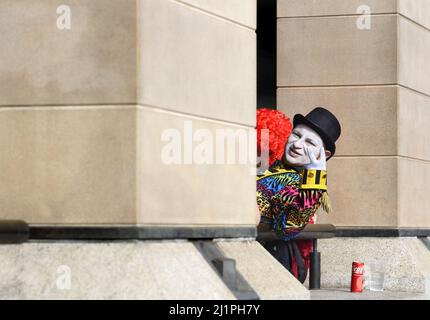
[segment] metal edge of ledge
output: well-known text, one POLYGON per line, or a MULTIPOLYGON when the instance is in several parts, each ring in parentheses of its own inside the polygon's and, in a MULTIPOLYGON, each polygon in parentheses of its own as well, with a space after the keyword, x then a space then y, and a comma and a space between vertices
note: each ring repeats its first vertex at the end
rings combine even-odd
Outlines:
POLYGON ((430 237, 430 229, 424 228, 409 228, 371 227, 336 227, 336 237, 342 238, 343 237, 392 237, 396 238, 403 237, 430 237))
POLYGON ((156 240, 179 239, 203 239, 226 238, 256 238, 257 234, 255 227, 162 227, 106 227, 92 227, 58 226, 30 226, 29 237, 30 240, 156 240))
MULTIPOLYGON (((123 226, 88 226, 34 225, 28 225, 25 221, 0 220, 0 244, 21 243, 31 240, 158 240, 181 239, 212 239, 257 238, 257 229, 251 226, 225 227, 219 226, 215 227, 205 226, 207 227, 163 226, 149 226, 145 227, 123 226)), ((430 237, 430 229, 420 228, 348 227, 336 227, 335 236, 340 238, 344 237, 414 237, 423 238, 430 237)))
POLYGON ((0 220, 0 244, 16 244, 23 243, 28 241, 30 232, 29 230, 29 226, 26 222, 18 220, 0 220))

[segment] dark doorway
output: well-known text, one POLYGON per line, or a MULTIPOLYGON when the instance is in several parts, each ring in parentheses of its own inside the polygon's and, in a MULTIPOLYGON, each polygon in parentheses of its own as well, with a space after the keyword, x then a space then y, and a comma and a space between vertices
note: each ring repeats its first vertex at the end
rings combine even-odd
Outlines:
POLYGON ((257 108, 269 108, 276 109, 276 86, 277 72, 276 59, 277 39, 276 35, 277 31, 277 0, 257 0, 257 83, 257 108))

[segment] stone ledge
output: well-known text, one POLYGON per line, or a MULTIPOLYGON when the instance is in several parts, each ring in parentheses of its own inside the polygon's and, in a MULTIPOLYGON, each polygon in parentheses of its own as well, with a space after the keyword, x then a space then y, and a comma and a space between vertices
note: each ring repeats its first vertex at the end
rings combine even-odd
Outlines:
POLYGON ((323 289, 330 289, 334 288, 347 289, 350 287, 351 272, 351 266, 353 261, 364 262, 366 266, 374 259, 378 259, 383 260, 387 269, 385 276, 385 290, 395 292, 405 292, 422 294, 429 298, 430 296, 430 252, 419 238, 333 238, 335 239, 319 240, 319 249, 322 255, 322 268, 321 284, 323 289))
POLYGON ((311 292, 311 300, 424 300, 425 296, 422 294, 402 292, 389 292, 391 291, 377 292, 365 291, 361 293, 352 293, 348 290, 344 289, 329 289, 325 290, 315 290, 311 292))
POLYGON ((0 271, 0 299, 166 299, 234 299, 234 297, 215 272, 191 243, 185 242, 138 242, 129 241, 121 242, 86 243, 82 242, 32 242, 21 245, 10 245, 0 246, 0 260, 2 264, 0 271))
POLYGON ((256 241, 216 241, 216 245, 225 256, 236 260, 237 269, 252 287, 261 299, 266 300, 310 300, 310 292, 256 241))
MULTIPOLYGON (((30 242, 19 245, 0 245, 0 260, 2 264, 0 271, 0 299, 118 299, 217 300, 228 300, 236 298, 223 282, 213 266, 207 261, 191 241, 181 240, 157 241, 118 241, 114 242, 64 241, 60 242, 50 241, 30 242)), ((261 299, 309 299, 309 291, 303 286, 255 241, 231 240, 213 242, 225 256, 236 260, 237 270, 255 291, 261 299)))

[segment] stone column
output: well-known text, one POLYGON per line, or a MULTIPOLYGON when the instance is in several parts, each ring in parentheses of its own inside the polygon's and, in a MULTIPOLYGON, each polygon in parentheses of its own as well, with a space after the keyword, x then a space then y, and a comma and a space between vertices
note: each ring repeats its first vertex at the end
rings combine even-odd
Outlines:
POLYGON ((332 215, 319 214, 319 223, 332 223, 349 232, 354 238, 343 237, 322 241, 319 247, 322 253, 322 287, 349 289, 352 261, 363 261, 367 266, 375 259, 380 259, 386 265, 385 290, 423 293, 430 297, 429 278, 430 253, 418 238, 387 238, 403 234, 414 236, 427 234, 430 227, 430 202, 428 182, 430 178, 430 149, 428 145, 430 112, 430 2, 425 0, 331 0, 323 1, 301 0, 278 0, 278 107, 291 117, 297 113, 307 114, 314 106, 325 106, 339 117, 343 130, 336 156, 328 162, 329 190, 334 209, 332 215))
MULTIPOLYGON (((0 198, 2 219, 22 219, 34 225, 119 225, 245 226, 253 226, 255 218, 255 180, 250 171, 250 163, 215 163, 215 151, 212 164, 200 165, 193 158, 185 159, 184 153, 193 154, 198 143, 192 136, 198 129, 204 129, 215 138, 217 129, 248 130, 255 126, 256 84, 255 66, 256 62, 256 14, 255 1, 134 0, 118 1, 96 0, 92 1, 70 0, 66 9, 59 0, 29 1, 10 1, 0 3, 0 30, 2 37, 0 44, 0 198), (165 130, 178 130, 180 163, 167 166, 162 158, 162 151, 170 140, 162 141, 165 130)), ((238 148, 238 139, 232 143, 238 148)))
POLYGON ((255 127, 256 91, 256 0, 69 0, 65 8, 60 0, 5 0, 0 3, 0 197, 1 219, 22 219, 30 223, 31 241, 20 245, 0 245, 0 299, 232 299, 251 296, 263 299, 309 299, 309 292, 254 240, 256 217, 255 180, 255 151, 245 150, 246 161, 237 158, 243 147, 256 142, 249 134, 255 127), (212 258, 236 260, 237 287, 227 287, 211 262, 212 258), (208 164, 193 156, 203 139, 209 144, 212 137, 215 150, 208 164), (119 242, 57 241, 63 239, 156 239, 162 241, 123 241, 119 242), (162 155, 172 156, 174 150, 181 152, 174 164, 167 165, 162 155), (209 239, 202 244, 186 240, 197 237, 209 239), (51 238, 43 242, 32 241, 41 238, 51 238), (233 133, 233 138, 224 138, 226 133, 233 133), (216 151, 225 151, 224 159, 216 151))
POLYGON ((339 226, 349 226, 430 228, 430 203, 428 182, 430 178, 430 149, 428 145, 430 114, 430 5, 429 1, 387 0, 347 0, 314 1, 308 0, 278 0, 278 104, 280 109, 292 117, 296 113, 307 113, 315 106, 326 106, 339 117, 343 129, 336 156, 329 163, 329 188, 334 208, 332 216, 320 215, 320 222, 329 222, 339 226))

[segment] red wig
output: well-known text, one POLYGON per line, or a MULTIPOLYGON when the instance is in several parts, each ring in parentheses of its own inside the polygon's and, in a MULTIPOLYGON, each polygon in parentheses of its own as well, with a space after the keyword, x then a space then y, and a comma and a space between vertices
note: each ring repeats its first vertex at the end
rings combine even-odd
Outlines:
POLYGON ((279 111, 270 109, 257 109, 257 148, 258 156, 262 155, 261 154, 261 129, 269 129, 269 165, 271 165, 277 160, 281 160, 283 155, 286 143, 292 131, 293 126, 289 118, 283 113, 279 111))

